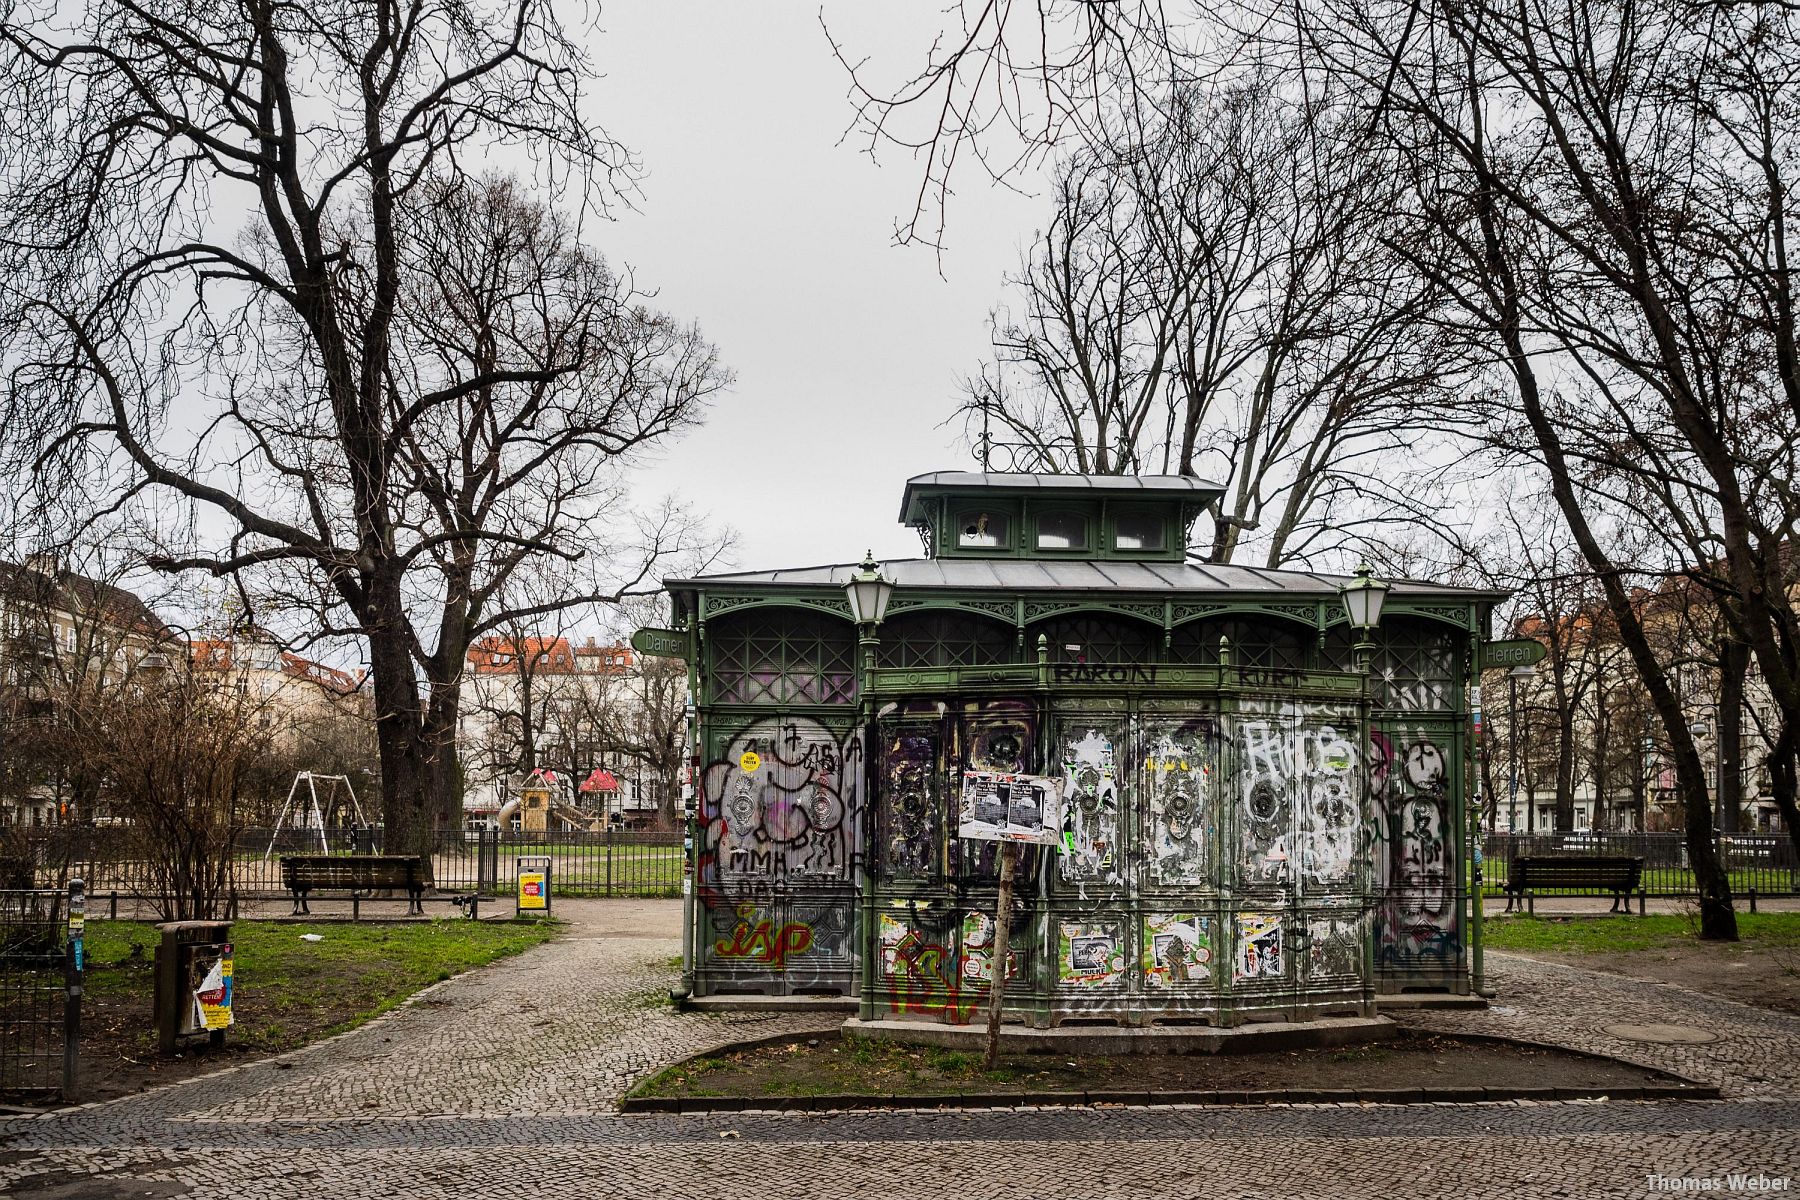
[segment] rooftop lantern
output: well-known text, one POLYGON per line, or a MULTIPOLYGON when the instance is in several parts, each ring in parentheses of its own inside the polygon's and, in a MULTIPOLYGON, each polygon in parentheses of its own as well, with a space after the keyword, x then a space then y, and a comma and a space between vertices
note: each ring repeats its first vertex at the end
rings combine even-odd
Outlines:
POLYGON ((865 551, 865 558, 856 572, 852 574, 844 588, 854 621, 860 626, 878 625, 882 621, 895 585, 883 576, 870 551, 865 551))

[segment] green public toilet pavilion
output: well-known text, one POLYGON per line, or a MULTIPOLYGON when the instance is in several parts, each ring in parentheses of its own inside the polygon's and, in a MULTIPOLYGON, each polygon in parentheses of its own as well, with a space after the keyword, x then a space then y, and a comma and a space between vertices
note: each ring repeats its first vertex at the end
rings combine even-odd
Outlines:
POLYGON ((986 1009, 997 893, 996 844, 958 838, 957 807, 965 770, 1048 775, 1065 781, 1059 844, 1019 848, 1005 1009, 1024 1023, 1208 1024, 1373 1014, 1377 993, 1471 991, 1472 910, 1466 867, 1471 712, 1464 706, 1497 593, 1467 588, 1194 562, 1187 550, 1190 529, 1220 498, 1219 486, 1191 478, 937 472, 907 481, 900 518, 923 538, 923 558, 666 580, 678 629, 663 642, 690 662, 693 764, 684 986, 696 997, 821 995, 856 998, 861 1016, 965 1022, 986 1009))

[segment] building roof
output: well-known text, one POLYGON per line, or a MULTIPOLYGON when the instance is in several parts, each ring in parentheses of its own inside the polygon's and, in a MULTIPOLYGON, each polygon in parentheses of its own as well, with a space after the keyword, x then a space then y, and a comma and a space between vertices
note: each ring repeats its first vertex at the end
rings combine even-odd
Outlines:
POLYGON ((924 518, 915 508, 915 502, 928 492, 971 492, 983 489, 1050 495, 1079 495, 1092 498, 1165 499, 1183 498, 1204 506, 1221 495, 1224 489, 1221 484, 1188 476, 1164 475, 1065 474, 940 471, 916 475, 905 482, 899 520, 908 525, 924 518))
POLYGON ((533 673, 541 675, 577 674, 623 674, 634 662, 634 653, 623 641, 599 646, 591 636, 584 645, 574 645, 565 637, 534 637, 516 638, 494 635, 479 639, 467 650, 467 660, 474 673, 483 675, 519 674, 522 661, 533 663, 533 673))
MULTIPOLYGON (((1354 576, 1304 571, 1276 570, 1234 565, 1162 562, 1018 559, 922 558, 883 561, 881 571, 898 589, 919 588, 950 591, 1098 591, 1164 594, 1173 592, 1247 595, 1334 596, 1354 576)), ((728 573, 664 581, 671 591, 735 587, 770 588, 840 588, 858 567, 852 563, 767 571, 728 573)), ((1411 580, 1389 580, 1392 596, 1435 597, 1458 599, 1500 599, 1506 592, 1411 580)))
POLYGON ((137 595, 125 589, 86 577, 58 567, 46 570, 36 562, 21 564, 0 562, 0 592, 9 598, 55 609, 74 615, 93 616, 116 628, 154 638, 171 637, 172 631, 137 595))
POLYGON ((252 670, 278 670, 285 676, 310 682, 328 691, 342 695, 353 695, 359 688, 362 677, 277 647, 271 638, 252 634, 240 639, 224 638, 198 639, 189 642, 191 661, 196 670, 228 672, 241 667, 252 670), (248 648, 248 653, 238 654, 240 643, 248 648))

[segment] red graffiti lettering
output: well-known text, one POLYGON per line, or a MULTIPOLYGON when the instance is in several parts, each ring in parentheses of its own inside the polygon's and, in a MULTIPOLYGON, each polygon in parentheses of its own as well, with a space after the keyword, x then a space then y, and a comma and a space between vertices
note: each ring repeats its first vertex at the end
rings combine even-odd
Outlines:
POLYGON ((789 956, 805 953, 813 942, 813 931, 809 925, 796 921, 777 926, 768 918, 757 919, 759 911, 752 906, 745 905, 738 908, 738 920, 730 937, 717 940, 712 948, 720 957, 747 959, 759 962, 774 970, 781 970, 789 956))

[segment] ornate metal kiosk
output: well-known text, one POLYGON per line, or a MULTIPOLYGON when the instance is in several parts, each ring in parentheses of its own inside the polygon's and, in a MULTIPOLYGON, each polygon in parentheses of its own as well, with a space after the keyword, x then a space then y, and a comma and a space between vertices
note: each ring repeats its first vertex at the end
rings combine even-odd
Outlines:
POLYGON ((922 534, 923 559, 668 580, 693 684, 696 781, 685 980, 692 993, 856 996, 864 1019, 904 1014, 963 1023, 983 1007, 994 969, 995 845, 958 838, 957 797, 966 770, 1051 775, 1063 784, 1058 844, 1023 848, 1009 930, 1007 1013, 1040 1028, 1077 1022, 1220 1025, 1372 1013, 1377 992, 1470 990, 1464 782, 1469 776, 1465 692, 1496 594, 1411 581, 1371 584, 1379 623, 1353 628, 1354 578, 1191 562, 1186 536, 1220 490, 1194 478, 932 473, 908 481, 900 518, 922 534))

